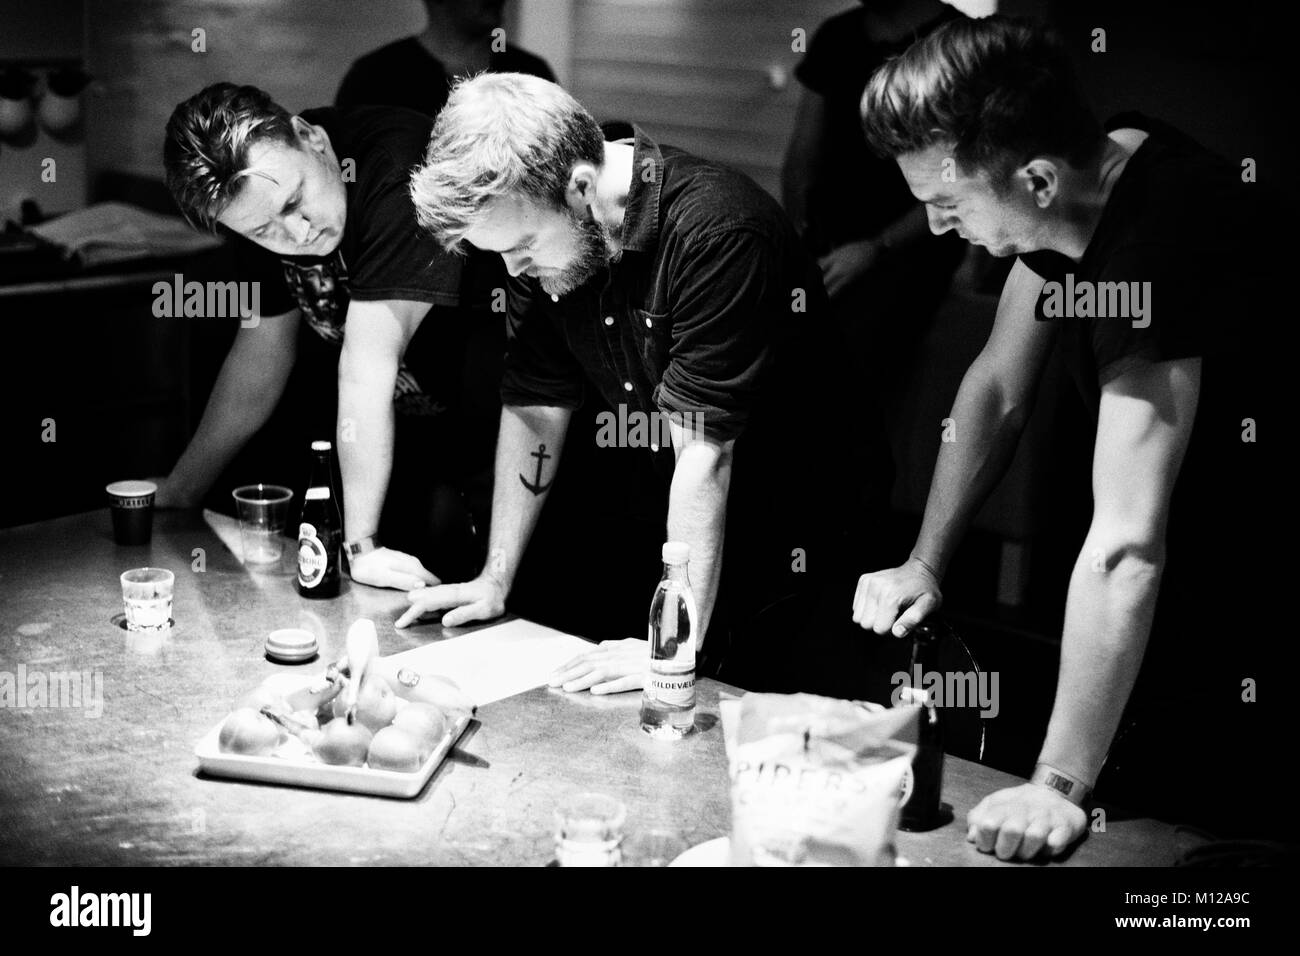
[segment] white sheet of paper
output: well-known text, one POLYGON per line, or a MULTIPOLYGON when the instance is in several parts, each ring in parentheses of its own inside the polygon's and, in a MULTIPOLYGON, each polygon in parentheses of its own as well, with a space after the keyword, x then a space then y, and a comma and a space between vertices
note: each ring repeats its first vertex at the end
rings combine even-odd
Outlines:
POLYGON ((516 619, 459 637, 435 642, 394 655, 392 659, 421 672, 433 673, 450 678, 480 706, 521 693, 544 684, 555 669, 569 660, 596 647, 592 642, 522 619, 516 619))

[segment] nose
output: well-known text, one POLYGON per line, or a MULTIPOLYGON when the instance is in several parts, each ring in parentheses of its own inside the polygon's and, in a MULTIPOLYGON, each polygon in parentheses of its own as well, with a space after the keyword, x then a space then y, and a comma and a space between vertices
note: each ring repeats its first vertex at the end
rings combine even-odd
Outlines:
POLYGON ((513 277, 521 274, 531 264, 531 260, 527 256, 518 254, 504 254, 503 252, 502 257, 505 263, 509 275, 513 277))
POLYGON ((935 235, 941 235, 955 227, 957 221, 955 217, 949 215, 943 210, 930 206, 926 207, 928 223, 931 230, 935 235))
POLYGON ((311 222, 304 214, 298 213, 296 217, 287 224, 297 243, 304 244, 311 232, 311 222))

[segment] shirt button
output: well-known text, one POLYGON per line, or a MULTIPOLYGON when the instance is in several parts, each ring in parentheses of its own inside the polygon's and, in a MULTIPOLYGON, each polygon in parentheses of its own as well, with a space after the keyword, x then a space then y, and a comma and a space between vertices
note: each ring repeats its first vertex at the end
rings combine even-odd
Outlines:
POLYGON ((615 319, 611 316, 606 316, 603 323, 607 326, 613 326, 615 319))
POLYGON ((652 328, 653 323, 651 319, 646 317, 645 322, 647 328, 652 328))
POLYGON ((558 303, 560 297, 556 294, 551 294, 551 298, 553 302, 558 303))
POLYGON ((653 453, 657 453, 659 449, 658 445, 654 443, 650 444, 650 448, 653 453))
POLYGON ((626 392, 631 392, 633 389, 633 385, 629 380, 628 382, 624 382, 623 386, 626 392))

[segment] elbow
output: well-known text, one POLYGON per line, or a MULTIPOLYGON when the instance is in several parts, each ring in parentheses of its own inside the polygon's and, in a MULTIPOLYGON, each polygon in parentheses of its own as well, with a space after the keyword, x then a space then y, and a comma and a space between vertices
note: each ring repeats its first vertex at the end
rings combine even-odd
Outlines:
POLYGON ((1108 582, 1127 591, 1144 592, 1157 586, 1165 563, 1165 544, 1163 535, 1154 529, 1132 529, 1103 527, 1090 533, 1085 557, 1091 572, 1105 575, 1108 582))

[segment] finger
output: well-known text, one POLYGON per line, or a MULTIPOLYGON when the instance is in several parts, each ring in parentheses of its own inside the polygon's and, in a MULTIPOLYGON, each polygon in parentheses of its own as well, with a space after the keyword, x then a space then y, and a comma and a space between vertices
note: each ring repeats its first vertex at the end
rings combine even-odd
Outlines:
POLYGON ((435 586, 441 584, 440 580, 431 572, 414 556, 398 552, 393 563, 394 568, 422 581, 424 586, 435 586))
POLYGON ((603 682, 592 686, 591 692, 596 695, 612 694, 642 689, 644 683, 642 674, 626 675, 616 680, 603 682))
POLYGON ((559 674, 574 669, 587 663, 593 659, 594 652, 587 652, 573 658, 558 666, 552 673, 559 674))
POLYGON ((605 679, 607 675, 603 668, 594 668, 585 674, 565 682, 562 686, 565 691, 571 693, 586 690, 605 679))
POLYGON ((893 625, 897 619, 900 606, 900 602, 895 594, 891 594, 878 600, 874 617, 873 630, 878 634, 884 635, 890 633, 893 625))
POLYGON ((1020 858, 1024 860, 1031 860, 1038 856, 1042 850, 1051 831, 1050 827, 1046 824, 1036 822, 1030 824, 1026 829, 1022 838, 1019 853, 1020 858))
POLYGON ((976 807, 971 813, 968 821, 970 829, 974 831, 974 839, 977 849, 985 853, 992 852, 998 833, 998 826, 986 812, 981 812, 981 806, 976 807))
POLYGON ((928 592, 919 596, 899 617, 893 626, 892 633, 897 637, 906 637, 914 627, 922 622, 931 612, 937 603, 935 598, 928 592))
POLYGON ((1025 821, 1016 819, 1005 819, 999 828, 994 849, 995 855, 1002 860, 1011 860, 1017 855, 1024 836, 1025 826, 1025 821))
POLYGON ((863 590, 862 608, 859 622, 863 628, 869 630, 873 629, 878 606, 878 596, 879 586, 875 578, 868 579, 863 590))
POLYGON ((1057 857, 1066 850, 1072 841, 1071 829, 1067 826, 1057 826, 1051 830, 1046 840, 1047 850, 1050 856, 1057 857))
POLYGON ((470 604, 464 605, 447 612, 442 618, 441 622, 444 627, 454 627, 469 622, 487 619, 495 615, 487 601, 479 601, 470 604))
POLYGON ((424 609, 418 605, 413 605, 402 614, 395 623, 395 628, 401 629, 406 627, 412 623, 417 622, 426 613, 424 609))
POLYGON ((407 596, 409 601, 421 607, 427 612, 450 609, 464 603, 471 603, 472 595, 467 594, 461 584, 452 584, 418 589, 408 592, 407 596))
POLYGON ((868 575, 862 575, 857 583, 852 600, 852 620, 856 623, 861 623, 861 617, 863 606, 865 602, 866 583, 868 579, 868 575))
POLYGON ((580 658, 554 671, 549 681, 549 686, 559 686, 565 683, 576 679, 594 669, 598 666, 595 661, 584 658, 580 658))

